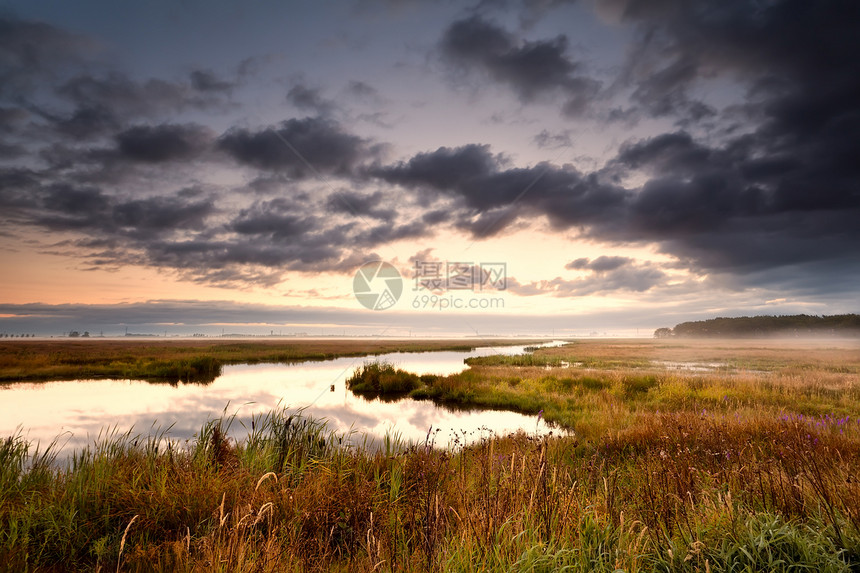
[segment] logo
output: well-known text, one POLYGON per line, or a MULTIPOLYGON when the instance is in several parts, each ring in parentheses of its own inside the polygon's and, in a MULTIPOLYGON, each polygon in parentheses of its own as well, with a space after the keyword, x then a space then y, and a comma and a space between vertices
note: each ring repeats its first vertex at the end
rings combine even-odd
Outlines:
POLYGON ((375 261, 363 264, 356 273, 353 282, 353 291, 356 298, 364 307, 373 310, 385 310, 392 307, 399 299, 403 290, 403 281, 397 269, 389 263, 382 261, 375 261))

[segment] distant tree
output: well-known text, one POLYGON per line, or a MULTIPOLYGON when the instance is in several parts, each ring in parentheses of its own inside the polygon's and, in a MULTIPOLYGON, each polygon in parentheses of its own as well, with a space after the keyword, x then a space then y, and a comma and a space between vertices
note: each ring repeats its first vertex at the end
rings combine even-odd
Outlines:
POLYGON ((79 337, 80 335, 81 334, 77 331, 73 331, 75 330, 71 331, 70 331, 68 336, 71 337, 79 337))
POLYGON ((82 337, 90 337, 90 333, 88 331, 84 331, 84 334, 83 332, 82 337))
POLYGON ((673 336, 673 332, 671 328, 662 327, 655 330, 654 334, 654 338, 658 338, 659 339, 664 338, 668 338, 673 336))
POLYGON ((846 315, 826 316, 795 315, 789 316, 763 316, 730 318, 722 317, 700 321, 686 322, 676 325, 673 331, 674 336, 683 338, 688 337, 729 337, 750 338, 773 335, 792 336, 796 337, 814 335, 833 335, 856 336, 860 333, 860 315, 850 314, 846 315))

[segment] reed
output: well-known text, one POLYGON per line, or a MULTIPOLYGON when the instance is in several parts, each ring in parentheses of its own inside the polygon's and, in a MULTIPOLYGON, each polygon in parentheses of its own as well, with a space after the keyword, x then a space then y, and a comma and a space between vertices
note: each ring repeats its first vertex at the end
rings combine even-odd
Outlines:
POLYGON ((584 446, 577 437, 489 436, 468 447, 435 448, 433 433, 422 443, 405 443, 392 436, 375 448, 326 430, 323 422, 283 410, 257 417, 252 432, 240 442, 225 437, 232 421, 228 416, 208 422, 189 445, 174 444, 162 436, 103 435, 94 446, 78 453, 63 468, 46 469, 43 458, 31 458, 20 437, 4 441, 0 521, 0 557, 10 570, 67 570, 118 569, 129 571, 222 569, 243 571, 346 570, 536 570, 566 568, 576 571, 653 570, 822 570, 847 571, 860 565, 860 489, 853 474, 860 463, 860 425, 851 418, 684 413, 642 415, 636 424, 584 446))
POLYGON ((790 366, 777 362, 768 374, 732 371, 686 372, 653 367, 579 371, 567 368, 483 366, 453 377, 424 378, 420 390, 489 401, 519 400, 525 410, 539 405, 578 431, 571 435, 541 437, 527 432, 440 447, 432 431, 419 443, 406 443, 395 434, 375 443, 354 433, 336 433, 302 412, 280 409, 254 417, 243 439, 234 439, 236 419, 225 414, 205 424, 189 443, 172 442, 166 429, 142 435, 109 431, 59 466, 52 446, 38 453, 19 433, 0 442, 0 570, 238 571, 776 571, 856 571, 860 566, 860 427, 856 375, 852 356, 840 365, 794 357, 790 366))
MULTIPOLYGON (((353 357, 396 352, 416 352, 446 350, 470 351, 476 344, 456 340, 363 340, 357 339, 307 340, 299 339, 286 342, 275 340, 240 342, 233 340, 130 340, 102 339, 80 340, 56 339, 52 340, 8 340, 0 342, 0 383, 95 378, 130 378, 169 383, 191 382, 202 383, 211 382, 220 372, 222 366, 230 364, 265 363, 289 363, 311 360, 327 360, 345 356, 353 357)), ((496 339, 479 343, 483 346, 523 343, 518 341, 496 339)))

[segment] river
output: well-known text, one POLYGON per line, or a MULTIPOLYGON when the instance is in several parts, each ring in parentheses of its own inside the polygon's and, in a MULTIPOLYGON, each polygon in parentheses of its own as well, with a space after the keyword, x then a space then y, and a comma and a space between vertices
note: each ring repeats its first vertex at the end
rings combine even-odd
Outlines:
POLYGON ((253 416, 284 407, 326 421, 328 429, 377 440, 389 433, 414 441, 423 441, 432 427, 437 445, 445 446, 458 438, 461 444, 493 433, 502 435, 519 430, 542 434, 552 430, 536 417, 501 411, 456 410, 406 398, 395 402, 363 399, 346 389, 345 380, 366 361, 380 360, 417 374, 452 374, 466 369, 464 360, 469 357, 497 354, 519 354, 524 352, 524 346, 499 347, 480 347, 468 352, 456 351, 393 353, 369 357, 351 357, 319 362, 225 366, 221 375, 208 385, 186 384, 175 386, 132 380, 83 380, 14 384, 0 388, 0 438, 20 433, 34 445, 46 446, 56 439, 62 458, 112 432, 148 435, 158 432, 173 440, 190 440, 206 421, 223 415, 232 416, 231 434, 240 440, 253 416))

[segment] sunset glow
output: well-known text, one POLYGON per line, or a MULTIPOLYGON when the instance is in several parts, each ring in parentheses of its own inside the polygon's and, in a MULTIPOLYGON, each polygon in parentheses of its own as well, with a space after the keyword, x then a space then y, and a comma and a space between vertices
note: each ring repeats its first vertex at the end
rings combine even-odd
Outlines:
POLYGON ((855 3, 582 1, 437 3, 366 0, 315 3, 147 2, 132 4, 93 0, 69 4, 29 0, 7 0, 0 19, 0 332, 58 336, 73 329, 115 335, 131 332, 162 335, 304 333, 370 335, 650 334, 657 327, 716 316, 856 313, 860 280, 859 101, 855 3), (368 311, 353 295, 353 278, 363 262, 391 262, 403 278, 403 293, 389 309, 368 311), (455 285, 447 270, 503 267, 505 280, 492 289, 455 285), (442 265, 447 286, 434 292, 419 288, 415 269, 442 265), (443 308, 426 306, 426 296, 448 297, 443 308))

